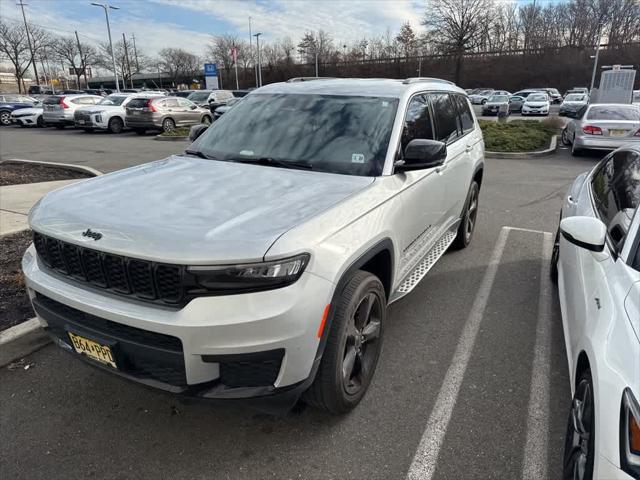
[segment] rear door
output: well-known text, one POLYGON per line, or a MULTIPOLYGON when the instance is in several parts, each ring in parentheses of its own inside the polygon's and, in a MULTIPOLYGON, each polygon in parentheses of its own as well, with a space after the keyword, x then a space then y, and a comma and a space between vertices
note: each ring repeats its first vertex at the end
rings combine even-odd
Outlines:
POLYGON ((186 125, 190 125, 199 123, 201 113, 199 108, 197 108, 196 104, 187 99, 179 98, 178 103, 181 114, 181 124, 186 125))

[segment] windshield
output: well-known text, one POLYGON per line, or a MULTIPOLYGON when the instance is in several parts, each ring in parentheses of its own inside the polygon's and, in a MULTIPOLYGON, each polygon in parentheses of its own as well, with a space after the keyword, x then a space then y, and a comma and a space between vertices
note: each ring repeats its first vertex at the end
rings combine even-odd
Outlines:
POLYGON ((547 96, 543 94, 537 94, 531 93, 527 98, 528 101, 535 102, 542 102, 547 101, 547 96))
POLYGON ((640 121, 640 108, 630 106, 616 105, 614 106, 595 106, 590 109, 587 116, 588 120, 623 120, 640 121))
POLYGON ((490 102, 497 103, 504 103, 508 102, 508 96, 504 95, 493 95, 495 96, 491 96, 488 101, 490 102))
POLYGON ((210 92, 194 92, 189 95, 188 95, 187 99, 197 102, 201 101, 205 101, 209 98, 210 92))
POLYGON ((311 95, 301 94, 253 94, 246 97, 212 125, 194 144, 198 150, 219 160, 237 160, 266 158, 299 163, 311 166, 313 170, 351 175, 376 176, 381 174, 398 103, 398 99, 356 96, 311 95))
POLYGON ((491 95, 493 92, 493 90, 484 90, 480 92, 480 95, 491 95))
POLYGON ((109 95, 98 102, 97 105, 113 105, 117 106, 122 104, 125 100, 125 99, 129 97, 125 96, 109 95))
POLYGON ((584 101, 585 97, 585 95, 581 94, 569 94, 565 99, 565 101, 570 102, 575 102, 584 101))

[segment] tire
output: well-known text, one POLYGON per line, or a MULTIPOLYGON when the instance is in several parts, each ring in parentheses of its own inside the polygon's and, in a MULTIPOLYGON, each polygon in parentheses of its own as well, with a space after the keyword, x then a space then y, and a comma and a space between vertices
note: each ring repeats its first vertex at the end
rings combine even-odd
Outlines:
POLYGON ((11 125, 11 112, 6 110, 2 110, 1 112, 0 110, 0 125, 3 126, 7 126, 11 125))
POLYGON ((381 349, 387 312, 385 290, 379 278, 368 272, 358 270, 349 278, 336 303, 332 305, 333 317, 322 359, 313 383, 303 395, 303 400, 308 404, 335 414, 343 414, 355 408, 364 396, 374 374, 381 349))
POLYGON ((481 102, 482 105, 486 104, 487 102, 486 98, 485 100, 484 98, 481 102))
POLYGON ((36 123, 38 128, 43 128, 46 126, 44 120, 42 116, 38 116, 40 117, 37 117, 37 123, 36 123))
POLYGON ((562 131, 561 137, 561 141, 563 145, 567 146, 571 144, 570 140, 569 142, 568 134, 566 126, 562 131))
POLYGON ((559 247, 560 231, 559 226, 555 236, 554 242, 550 264, 550 275, 551 281, 556 285, 558 281, 558 273, 559 251, 559 247))
POLYGON ((122 119, 119 117, 114 117, 109 120, 108 125, 108 129, 110 133, 116 134, 121 133, 124 127, 124 123, 122 119))
POLYGON ((206 125, 210 125, 212 123, 212 119, 210 115, 204 115, 201 120, 201 123, 206 125))
POLYGON ((137 135, 143 135, 147 132, 146 131, 145 129, 138 128, 134 129, 134 130, 137 135))
POLYGON ((162 131, 165 132, 169 132, 175 129, 176 125, 174 120, 170 118, 165 118, 162 122, 162 131))
POLYGON ((579 376, 569 415, 566 434, 563 464, 563 480, 570 480, 578 479, 583 480, 592 480, 593 476, 595 452, 595 415, 592 377, 590 370, 586 370, 579 376))
POLYGON ((477 221, 477 214, 479 203, 479 196, 480 188, 478 183, 474 180, 471 185, 466 199, 465 204, 457 234, 452 244, 452 247, 457 250, 465 248, 470 244, 477 221))

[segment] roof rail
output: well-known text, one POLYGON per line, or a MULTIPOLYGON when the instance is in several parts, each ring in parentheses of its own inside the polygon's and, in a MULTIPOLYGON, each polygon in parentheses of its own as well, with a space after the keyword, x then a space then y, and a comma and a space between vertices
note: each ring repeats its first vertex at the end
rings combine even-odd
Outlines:
POLYGON ((306 81, 323 80, 327 80, 336 79, 336 77, 294 77, 287 80, 286 83, 301 82, 306 81))
POLYGON ((410 77, 412 78, 407 78, 401 83, 405 84, 409 84, 421 82, 433 82, 444 83, 452 85, 456 84, 453 82, 442 79, 430 77, 410 77))

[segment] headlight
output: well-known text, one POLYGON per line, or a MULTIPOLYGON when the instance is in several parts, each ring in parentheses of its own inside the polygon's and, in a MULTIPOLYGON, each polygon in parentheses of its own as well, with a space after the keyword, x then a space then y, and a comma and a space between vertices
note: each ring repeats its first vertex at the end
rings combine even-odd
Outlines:
POLYGON ((310 256, 306 253, 293 257, 274 261, 236 265, 210 266, 196 266, 188 267, 188 273, 194 276, 194 282, 197 286, 196 289, 213 294, 225 294, 242 293, 274 289, 290 285, 299 279, 308 263, 310 256))
POLYGON ((626 389, 623 394, 620 419, 620 464, 622 469, 634 478, 640 479, 640 408, 630 389, 626 389))

